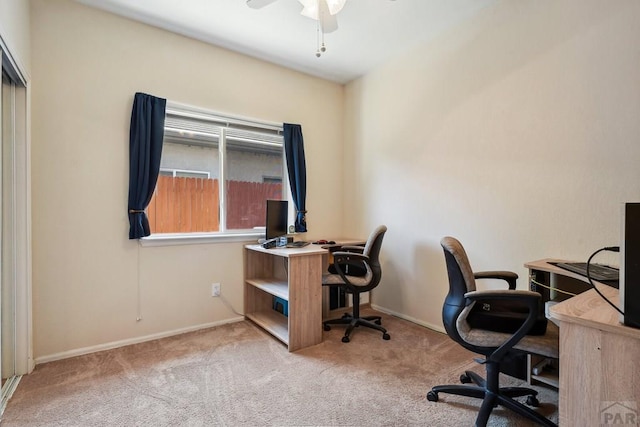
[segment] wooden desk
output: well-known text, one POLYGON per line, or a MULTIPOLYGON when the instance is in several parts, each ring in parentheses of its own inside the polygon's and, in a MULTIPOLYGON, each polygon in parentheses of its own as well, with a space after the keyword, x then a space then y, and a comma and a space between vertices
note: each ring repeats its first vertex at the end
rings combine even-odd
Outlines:
MULTIPOLYGON (((637 416, 640 416, 640 330, 622 325, 619 321, 619 314, 602 299, 595 290, 591 289, 556 304, 549 309, 549 317, 560 325, 559 393, 559 425, 564 426, 599 426, 604 424, 601 417, 611 405, 632 403, 632 409, 638 410, 637 416)), ((566 271, 542 260, 524 264, 534 272, 547 272, 552 283, 556 282, 560 276, 586 282, 585 277, 566 271)), ((601 292, 617 306, 619 302, 619 293, 617 289, 595 282, 601 292)), ((619 411, 621 407, 613 406, 614 410, 619 411)))
MULTIPOLYGON (((560 364, 559 419, 562 426, 598 426, 602 424, 601 416, 606 408, 614 404, 624 404, 631 401, 636 411, 640 406, 640 330, 622 325, 619 321, 619 313, 610 307, 594 290, 590 290, 554 306, 550 309, 550 317, 560 322, 560 364)), ((619 301, 618 289, 606 286, 599 286, 600 291, 610 300, 617 305, 619 301)), ((640 411, 635 414, 640 418, 640 411)))
MULTIPOLYGON (((322 275, 326 270, 330 252, 327 246, 311 244, 301 248, 286 248, 282 247, 265 249, 260 245, 246 245, 244 249, 244 301, 245 317, 251 320, 288 346, 289 351, 293 351, 320 343, 322 339, 322 324, 323 316, 329 313, 327 305, 323 305, 323 296, 322 275), (273 309, 273 296, 286 300, 288 304, 288 317, 273 309)), ((349 245, 362 242, 354 239, 335 239, 341 245, 349 245)))

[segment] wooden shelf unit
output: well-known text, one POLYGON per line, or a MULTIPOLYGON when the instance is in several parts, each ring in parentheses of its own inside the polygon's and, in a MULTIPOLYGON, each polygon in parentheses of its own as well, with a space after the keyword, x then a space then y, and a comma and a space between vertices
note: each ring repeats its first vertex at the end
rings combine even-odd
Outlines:
POLYGON ((322 339, 322 292, 321 279, 323 268, 323 256, 327 254, 326 249, 311 245, 301 248, 279 248, 265 249, 258 245, 246 245, 244 249, 244 270, 245 316, 288 346, 289 352, 320 343, 322 339), (288 304, 288 317, 273 309, 273 296, 286 300, 288 304))
MULTIPOLYGON (((591 289, 587 279, 580 275, 558 267, 554 263, 565 261, 556 259, 544 259, 525 263, 525 267, 529 268, 529 278, 530 290, 541 293, 543 303, 551 302, 557 304, 572 299, 572 295, 579 295, 591 289)), ((531 384, 538 382, 559 388, 560 364, 559 359, 549 359, 551 369, 544 370, 540 375, 533 374, 532 370, 535 365, 545 358, 528 354, 527 359, 527 380, 531 384)), ((549 311, 544 314, 552 321, 559 322, 551 317, 549 311)), ((601 287, 609 288, 609 286, 593 281, 601 287)))

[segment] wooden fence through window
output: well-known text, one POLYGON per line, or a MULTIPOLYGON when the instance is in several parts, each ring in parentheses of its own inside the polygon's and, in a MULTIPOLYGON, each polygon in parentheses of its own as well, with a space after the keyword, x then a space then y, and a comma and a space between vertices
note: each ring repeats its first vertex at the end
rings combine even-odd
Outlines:
MULTIPOLYGON (((168 233, 213 232, 220 230, 219 217, 219 179, 209 179, 163 176, 159 176, 154 195, 147 209, 148 216, 152 233, 168 233)), ((282 183, 262 183, 239 181, 227 181, 227 230, 248 229, 265 225, 266 210, 266 199, 282 199, 282 183)))

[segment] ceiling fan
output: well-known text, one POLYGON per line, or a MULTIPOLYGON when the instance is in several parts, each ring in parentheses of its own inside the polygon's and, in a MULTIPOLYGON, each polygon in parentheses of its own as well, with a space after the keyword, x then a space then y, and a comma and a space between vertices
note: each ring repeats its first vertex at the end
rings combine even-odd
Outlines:
MULTIPOLYGON (((338 26, 336 17, 337 13, 341 11, 347 0, 298 0, 303 6, 301 15, 308 17, 317 21, 318 25, 318 48, 316 53, 316 57, 320 57, 322 53, 326 51, 326 47, 324 43, 324 34, 333 32, 338 29, 338 26)), ((277 0, 246 0, 247 5, 252 8, 257 9, 269 5, 277 0)))

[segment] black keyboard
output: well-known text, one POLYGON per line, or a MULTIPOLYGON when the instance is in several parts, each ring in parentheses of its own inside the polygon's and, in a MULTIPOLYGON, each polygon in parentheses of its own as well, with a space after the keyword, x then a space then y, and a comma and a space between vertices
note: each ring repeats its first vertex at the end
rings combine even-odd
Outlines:
MULTIPOLYGON (((616 268, 600 264, 590 264, 589 269, 589 276, 594 280, 604 282, 619 281, 619 270, 616 268)), ((583 276, 587 278, 587 263, 581 262, 560 262, 554 264, 559 267, 583 276)))
POLYGON ((288 248, 299 248, 304 247, 310 244, 310 242, 304 241, 296 241, 294 242, 289 243, 285 246, 288 248))

